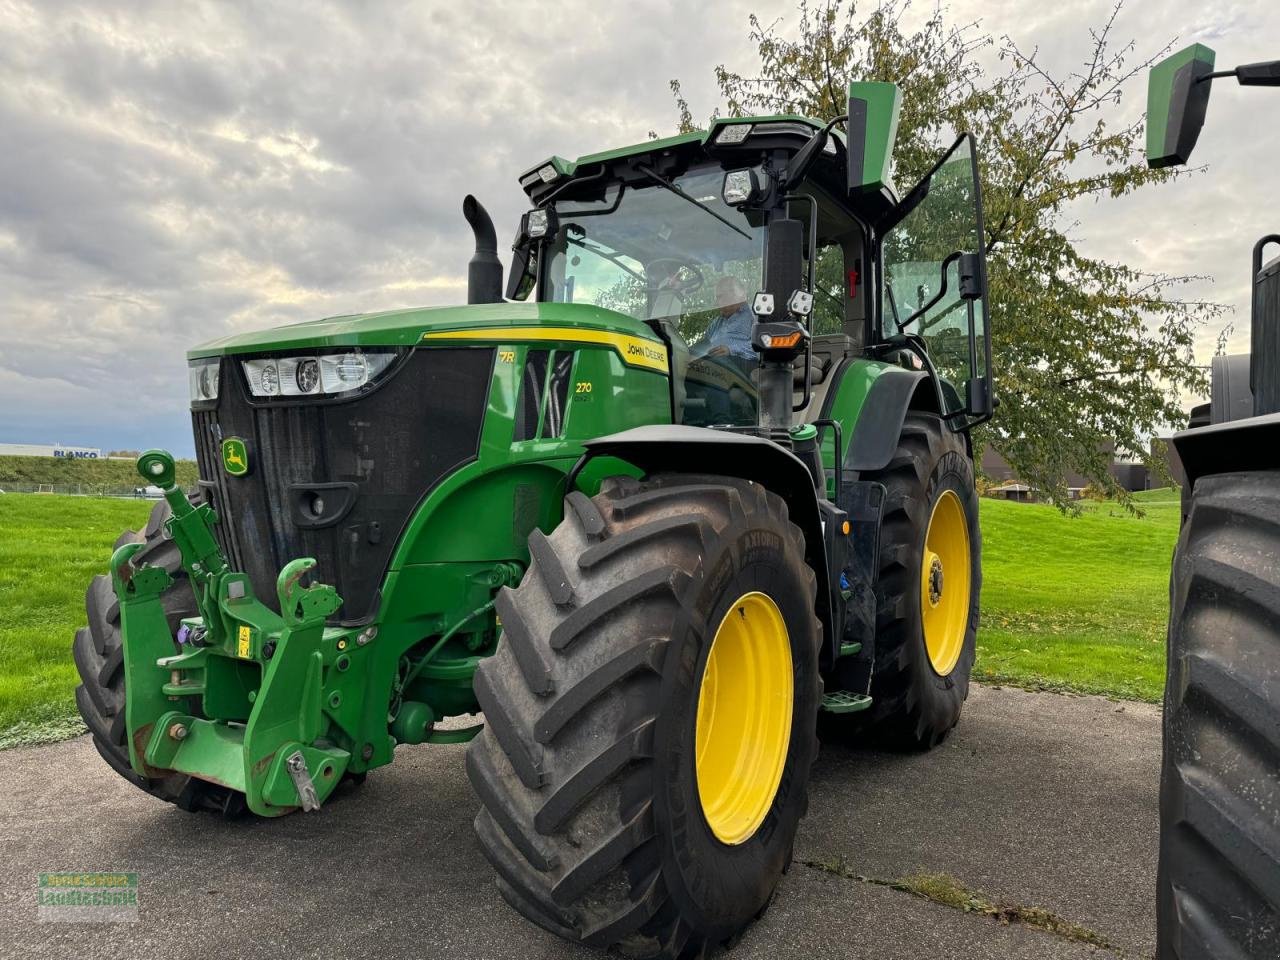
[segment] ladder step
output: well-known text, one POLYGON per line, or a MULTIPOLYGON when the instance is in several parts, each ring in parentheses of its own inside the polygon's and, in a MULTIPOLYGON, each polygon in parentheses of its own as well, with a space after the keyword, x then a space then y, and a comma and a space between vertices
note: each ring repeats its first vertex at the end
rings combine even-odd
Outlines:
POLYGON ((858 712, 869 708, 873 701, 871 696, 845 691, 835 691, 824 695, 821 708, 825 712, 840 714, 858 712))
POLYGON ((851 642, 841 644, 839 657, 850 656, 859 653, 863 645, 859 642, 851 642))

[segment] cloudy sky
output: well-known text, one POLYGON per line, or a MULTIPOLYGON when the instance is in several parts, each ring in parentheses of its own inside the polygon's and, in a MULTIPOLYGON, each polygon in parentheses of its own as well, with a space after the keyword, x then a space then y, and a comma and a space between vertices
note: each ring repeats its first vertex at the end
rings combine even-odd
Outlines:
MULTIPOLYGON (((664 0, 628 4, 489 2, 207 3, 0 1, 0 442, 68 442, 109 448, 163 445, 190 453, 184 351, 196 342, 232 332, 341 313, 462 301, 470 239, 459 209, 462 196, 472 191, 490 208, 504 242, 525 204, 514 175, 554 152, 570 157, 671 131, 675 120, 667 81, 679 76, 699 117, 716 105, 713 65, 750 70, 747 13, 794 22, 793 3, 664 0)), ((1162 271, 1207 274, 1217 280, 1198 291, 1237 307, 1235 347, 1247 342, 1248 251, 1257 235, 1280 227, 1267 219, 1280 177, 1280 92, 1217 86, 1197 157, 1210 171, 1127 199, 1080 207, 1075 232, 1087 251, 1162 271)), ((1137 39, 1144 56, 1170 40, 1207 42, 1219 51, 1219 66, 1280 56, 1280 6, 1270 3, 1129 0, 1116 33, 1137 39)), ((1078 61, 1088 47, 1087 28, 1104 20, 1111 4, 1089 0, 957 0, 948 8, 954 21, 980 18, 985 31, 1011 36, 1061 68, 1078 61)), ((1120 112, 1143 109, 1142 84, 1130 90, 1120 112)), ((1210 354, 1217 328, 1205 331, 1203 355, 1210 354)))

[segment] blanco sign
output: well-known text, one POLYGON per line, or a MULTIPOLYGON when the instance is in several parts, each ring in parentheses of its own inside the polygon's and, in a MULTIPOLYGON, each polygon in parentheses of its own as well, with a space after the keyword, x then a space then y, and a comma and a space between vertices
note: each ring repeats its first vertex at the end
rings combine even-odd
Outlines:
POLYGON ((50 445, 22 444, 10 444, 0 443, 0 456, 24 456, 51 457, 69 459, 103 459, 103 452, 98 448, 91 448, 58 444, 50 445))

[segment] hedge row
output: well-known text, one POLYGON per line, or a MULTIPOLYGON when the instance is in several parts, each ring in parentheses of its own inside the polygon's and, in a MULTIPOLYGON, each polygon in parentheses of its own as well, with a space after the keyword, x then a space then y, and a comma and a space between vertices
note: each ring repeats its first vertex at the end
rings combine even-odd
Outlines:
MULTIPOLYGON (((131 459, 78 459, 46 457, 0 456, 0 487, 5 483, 66 484, 80 484, 110 486, 141 486, 142 482, 131 459)), ((197 464, 192 460, 177 460, 177 481, 182 488, 193 486, 198 478, 197 464)))

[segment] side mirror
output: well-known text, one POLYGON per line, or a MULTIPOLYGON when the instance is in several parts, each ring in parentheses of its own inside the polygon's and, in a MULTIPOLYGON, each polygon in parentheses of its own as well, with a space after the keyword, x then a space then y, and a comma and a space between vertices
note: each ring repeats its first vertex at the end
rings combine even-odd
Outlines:
POLYGON ((1147 114, 1147 165, 1156 168, 1185 164, 1194 148, 1204 121, 1211 88, 1209 77, 1213 72, 1216 55, 1212 49, 1199 44, 1194 44, 1167 58, 1152 68, 1149 77, 1147 114))
POLYGON ((958 293, 962 299, 967 301, 984 299, 986 294, 985 279, 983 275, 983 259, 978 253, 960 253, 958 265, 959 288, 958 293))
POLYGON ((891 186, 891 162, 901 104, 901 91, 896 84, 884 82, 851 82, 848 91, 847 188, 851 194, 874 193, 891 186))
POLYGON ((512 250, 513 256, 504 296, 509 300, 525 300, 531 293, 536 281, 538 250, 548 239, 555 237, 559 229, 559 223, 554 208, 534 208, 522 215, 512 250))
POLYGON ((513 254, 505 290, 505 297, 509 300, 525 300, 531 292, 536 281, 536 256, 528 240, 513 246, 513 254))

